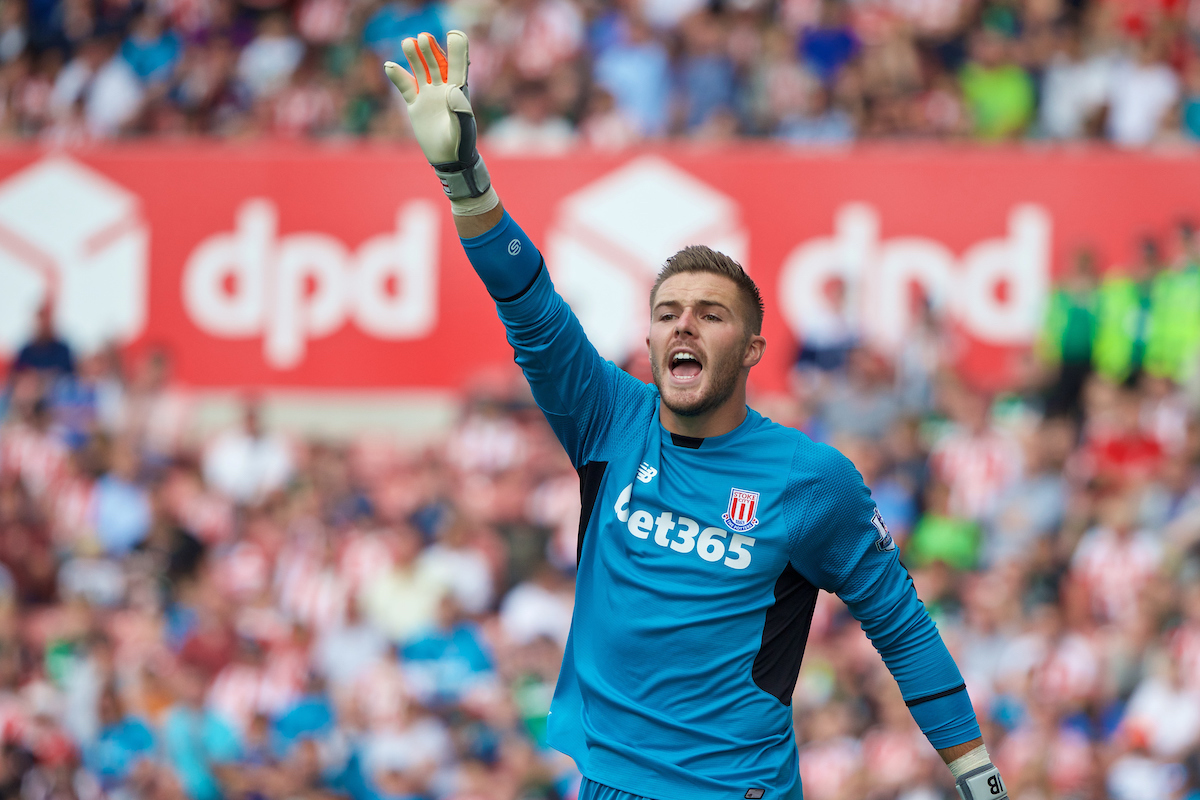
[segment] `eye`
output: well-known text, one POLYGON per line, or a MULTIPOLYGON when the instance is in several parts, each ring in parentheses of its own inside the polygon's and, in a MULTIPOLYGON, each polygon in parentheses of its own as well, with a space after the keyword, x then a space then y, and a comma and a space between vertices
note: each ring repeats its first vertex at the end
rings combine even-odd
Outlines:
POLYGON ((672 319, 675 317, 674 313, 666 312, 659 316, 659 320, 667 320, 672 319))
POLYGON ((710 321, 721 321, 721 318, 715 314, 709 313, 704 316, 704 319, 710 321))

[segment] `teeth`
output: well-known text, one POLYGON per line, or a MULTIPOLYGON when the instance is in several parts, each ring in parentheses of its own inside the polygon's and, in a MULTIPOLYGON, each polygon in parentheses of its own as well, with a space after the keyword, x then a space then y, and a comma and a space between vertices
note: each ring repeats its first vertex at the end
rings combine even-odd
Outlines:
POLYGON ((695 356, 689 353, 679 353, 674 356, 674 361, 691 360, 695 361, 697 360, 695 356))

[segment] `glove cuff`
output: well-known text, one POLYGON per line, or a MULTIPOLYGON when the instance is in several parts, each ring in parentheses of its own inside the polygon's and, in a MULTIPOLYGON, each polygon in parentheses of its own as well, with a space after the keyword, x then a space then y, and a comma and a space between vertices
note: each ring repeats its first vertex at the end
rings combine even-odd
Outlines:
POLYGON ((454 216, 476 216, 487 212, 499 205, 500 200, 495 190, 489 187, 485 193, 476 198, 468 198, 460 200, 451 200, 452 212, 454 216))
POLYGON ((957 778, 955 784, 961 800, 1007 800, 1008 795, 1006 787, 996 766, 990 762, 984 765, 966 772, 957 778))
POLYGON ((445 193, 451 201, 458 201, 481 197, 491 189, 490 175, 481 157, 476 152, 473 164, 464 167, 460 161, 444 164, 434 164, 433 169, 441 182, 445 193))

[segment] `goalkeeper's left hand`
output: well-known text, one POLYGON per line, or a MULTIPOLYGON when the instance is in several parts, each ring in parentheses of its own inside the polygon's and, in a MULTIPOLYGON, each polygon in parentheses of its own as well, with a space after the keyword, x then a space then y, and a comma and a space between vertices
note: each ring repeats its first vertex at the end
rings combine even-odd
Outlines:
POLYGON ((390 61, 385 64, 385 72, 404 98, 416 140, 441 181, 445 192, 451 200, 456 216, 471 216, 485 213, 495 207, 499 202, 482 159, 476 149, 476 124, 466 89, 469 58, 467 37, 462 31, 452 30, 447 35, 448 58, 430 33, 403 40, 402 47, 413 73, 390 61))
POLYGON ((959 772, 954 769, 958 762, 951 765, 952 772, 955 772, 955 785, 961 800, 1007 800, 1008 792, 997 768, 991 761, 985 748, 981 745, 978 749, 963 760, 973 757, 978 761, 973 765, 968 762, 962 766, 967 768, 959 772))

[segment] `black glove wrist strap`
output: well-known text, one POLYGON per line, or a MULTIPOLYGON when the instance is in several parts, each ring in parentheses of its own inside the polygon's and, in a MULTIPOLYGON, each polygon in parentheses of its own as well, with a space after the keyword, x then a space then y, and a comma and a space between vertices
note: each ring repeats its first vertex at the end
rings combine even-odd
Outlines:
POLYGON ((458 200, 480 197, 491 187, 490 176, 482 158, 476 152, 473 164, 466 165, 461 162, 453 162, 433 165, 434 170, 442 184, 445 193, 450 200, 458 200))

